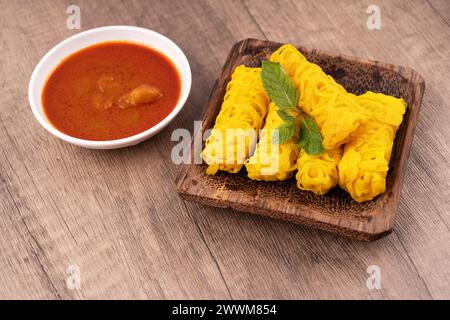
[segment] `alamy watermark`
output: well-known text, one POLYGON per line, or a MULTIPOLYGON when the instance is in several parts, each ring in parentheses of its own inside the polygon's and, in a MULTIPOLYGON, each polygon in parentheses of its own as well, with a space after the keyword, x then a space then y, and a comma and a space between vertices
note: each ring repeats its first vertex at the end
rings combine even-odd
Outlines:
POLYGON ((366 281, 366 285, 369 290, 380 290, 381 288, 381 270, 379 266, 375 265, 369 265, 366 271, 370 276, 369 276, 366 281))
POLYGON ((80 30, 81 28, 81 9, 79 6, 75 5, 69 5, 66 10, 66 13, 70 16, 67 18, 66 25, 69 30, 71 30, 75 29, 80 30))
POLYGON ((381 28, 381 11, 379 6, 375 5, 369 5, 366 10, 366 13, 370 15, 367 19, 366 24, 368 29, 371 30, 380 30, 381 28))
POLYGON ((194 121, 194 127, 193 138, 188 130, 183 128, 176 129, 172 132, 171 141, 178 143, 172 148, 171 155, 171 159, 174 164, 202 164, 204 160, 208 164, 231 164, 242 165, 247 163, 251 164, 258 163, 261 167, 260 175, 268 175, 272 174, 278 170, 280 158, 279 137, 279 129, 263 129, 259 130, 251 129, 207 129, 202 133, 202 121, 194 121), (254 154, 259 136, 260 137, 256 155, 254 154), (261 139, 261 137, 267 137, 269 134, 271 138, 261 139), (206 140, 205 147, 203 150, 203 144, 206 140), (247 160, 252 155, 254 156, 247 160))
POLYGON ((81 276, 80 267, 77 265, 69 265, 67 269, 66 270, 67 275, 68 273, 68 277, 66 279, 66 285, 69 290, 80 290, 81 288, 81 276))

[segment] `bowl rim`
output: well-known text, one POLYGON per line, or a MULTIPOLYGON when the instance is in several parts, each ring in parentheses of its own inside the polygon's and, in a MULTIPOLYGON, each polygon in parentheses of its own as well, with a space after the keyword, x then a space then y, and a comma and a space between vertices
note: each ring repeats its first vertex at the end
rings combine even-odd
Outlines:
MULTIPOLYGON (((171 122, 182 109, 188 99, 192 84, 192 75, 190 65, 186 56, 180 47, 172 40, 158 32, 145 28, 135 26, 117 25, 113 25, 94 28, 81 32, 67 38, 60 42, 47 52, 40 60, 34 69, 29 82, 28 89, 28 96, 31 109, 35 117, 41 125, 50 133, 66 142, 83 147, 97 149, 119 148, 134 145, 147 139, 156 134, 171 122), (74 137, 64 133, 56 128, 46 119, 39 113, 38 108, 34 102, 36 98, 35 91, 36 80, 44 65, 46 64, 50 57, 67 44, 76 40, 106 30, 125 30, 135 32, 144 32, 150 34, 154 37, 166 42, 173 47, 179 56, 181 63, 175 63, 166 53, 159 49, 153 48, 168 57, 175 66, 180 76, 183 86, 177 103, 171 112, 163 119, 155 125, 144 131, 128 137, 112 140, 87 140, 74 137), (180 69, 186 69, 186 76, 184 77, 180 69)), ((96 44, 113 41, 129 41, 149 47, 150 45, 137 41, 117 38, 117 40, 102 40, 87 46, 77 49, 75 52, 96 44)), ((56 64, 57 67, 65 58, 71 55, 67 55, 56 64)), ((42 99, 42 90, 40 90, 38 99, 42 99)), ((54 69, 46 76, 49 77, 54 69)))

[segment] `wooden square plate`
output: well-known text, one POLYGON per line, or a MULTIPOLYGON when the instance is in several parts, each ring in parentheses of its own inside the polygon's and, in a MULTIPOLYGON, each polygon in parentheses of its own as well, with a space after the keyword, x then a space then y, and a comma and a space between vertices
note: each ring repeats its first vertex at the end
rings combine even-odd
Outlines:
MULTIPOLYGON (((321 66, 327 74, 331 75, 351 93, 361 94, 369 90, 404 98, 408 105, 403 122, 397 133, 391 158, 387 180, 386 192, 372 200, 361 204, 356 202, 344 191, 338 187, 323 196, 318 196, 310 192, 299 190, 296 186, 294 178, 283 182, 258 182, 248 179, 244 167, 238 175, 221 172, 214 176, 209 176, 205 174, 206 165, 189 164, 180 166, 176 180, 177 190, 184 199, 212 206, 232 208, 237 210, 276 218, 314 227, 360 240, 374 240, 391 232, 399 203, 400 192, 409 153, 425 87, 423 78, 416 72, 409 68, 347 56, 330 54, 316 50, 298 47, 301 52, 311 61, 321 66)), ((279 48, 281 44, 263 40, 247 39, 234 45, 214 86, 203 117, 202 131, 213 127, 224 97, 226 86, 235 67, 241 64, 252 67, 260 66, 262 60, 267 60, 273 51, 279 48)))

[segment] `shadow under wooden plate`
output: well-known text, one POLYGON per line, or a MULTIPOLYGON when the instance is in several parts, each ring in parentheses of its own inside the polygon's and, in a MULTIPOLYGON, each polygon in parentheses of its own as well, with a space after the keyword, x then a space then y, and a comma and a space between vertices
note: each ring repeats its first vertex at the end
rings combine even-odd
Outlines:
MULTIPOLYGON (((334 189, 324 196, 318 196, 310 192, 299 190, 296 186, 294 178, 283 182, 257 182, 247 178, 245 168, 238 174, 230 174, 221 172, 214 176, 205 175, 206 165, 189 164, 180 166, 176 180, 177 190, 184 199, 212 206, 232 208, 237 210, 271 217, 318 228, 360 240, 375 240, 389 233, 393 228, 397 209, 399 204, 400 192, 415 127, 420 109, 425 86, 423 78, 415 71, 409 68, 347 56, 329 54, 317 50, 297 47, 309 60, 321 66, 326 73, 332 76, 350 92, 357 94, 361 94, 369 90, 403 98, 409 104, 403 122, 397 133, 391 158, 387 180, 386 192, 371 201, 360 203, 355 202, 347 193, 339 188, 334 189)), ((241 64, 251 67, 259 67, 262 60, 268 60, 271 53, 282 44, 262 40, 248 39, 235 44, 226 61, 221 74, 214 86, 203 117, 202 135, 205 130, 213 127, 221 106, 228 82, 235 67, 241 64)))

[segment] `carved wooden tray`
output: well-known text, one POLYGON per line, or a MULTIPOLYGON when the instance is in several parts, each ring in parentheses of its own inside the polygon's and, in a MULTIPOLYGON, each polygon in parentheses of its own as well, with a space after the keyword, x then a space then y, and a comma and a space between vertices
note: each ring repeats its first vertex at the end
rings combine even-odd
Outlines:
MULTIPOLYGON (((361 94, 369 90, 404 98, 408 105, 403 122, 396 136, 387 178, 386 192, 371 201, 360 204, 351 199, 349 195, 338 187, 323 196, 318 196, 310 192, 299 190, 296 186, 294 179, 282 182, 259 182, 248 179, 244 168, 237 174, 219 173, 215 176, 209 176, 205 174, 206 165, 180 165, 176 180, 177 190, 184 199, 218 207, 226 207, 245 212, 267 216, 317 228, 361 240, 374 240, 388 234, 393 228, 397 209, 399 204, 400 192, 409 153, 425 87, 423 78, 416 72, 409 68, 347 56, 331 54, 312 49, 298 47, 301 52, 311 61, 320 65, 326 73, 331 75, 351 93, 361 94)), ((203 131, 213 126, 223 100, 226 86, 235 67, 241 64, 253 67, 260 66, 262 60, 266 60, 281 44, 263 40, 247 39, 235 44, 228 57, 221 73, 214 86, 203 116, 203 131)))

